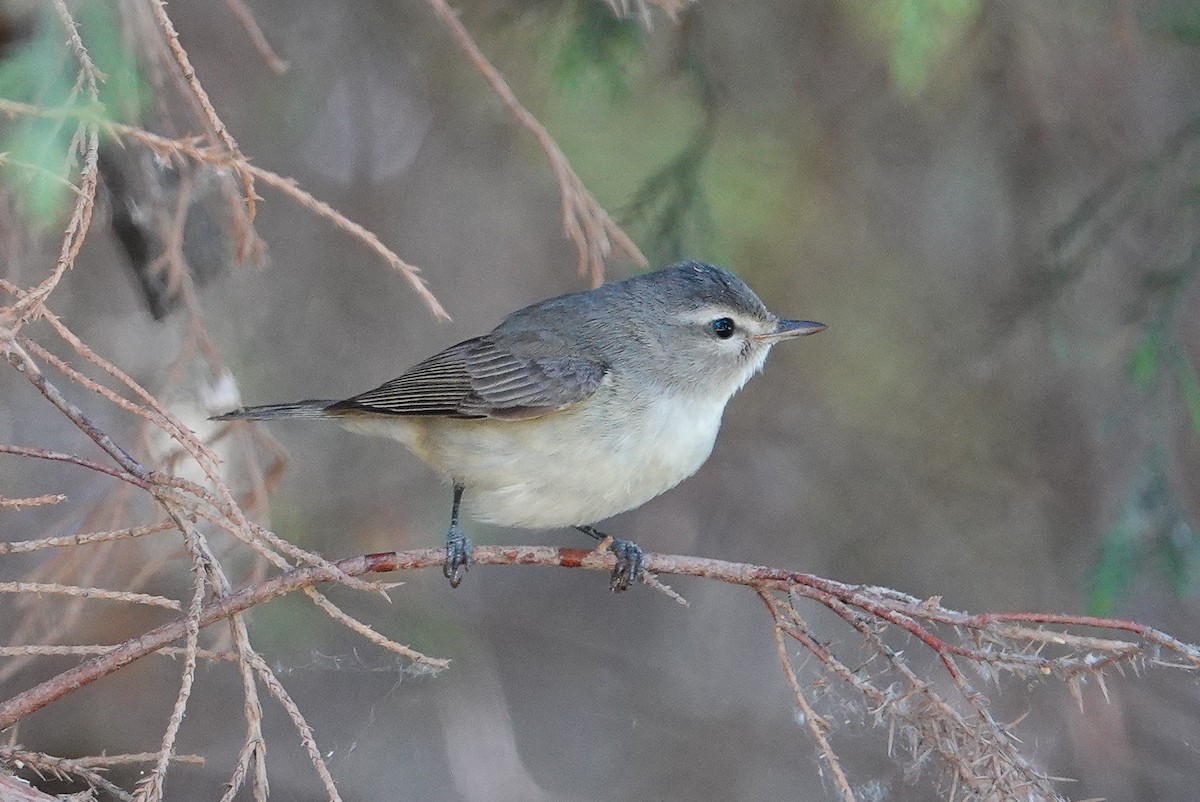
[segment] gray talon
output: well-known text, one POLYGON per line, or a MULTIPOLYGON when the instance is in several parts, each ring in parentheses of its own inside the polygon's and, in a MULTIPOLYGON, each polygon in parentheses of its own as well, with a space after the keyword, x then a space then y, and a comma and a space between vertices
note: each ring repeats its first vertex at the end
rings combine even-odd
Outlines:
POLYGON ((616 556, 617 560, 611 575, 610 587, 613 592, 620 592, 628 589, 630 583, 637 581, 643 569, 644 554, 637 544, 629 540, 614 539, 609 548, 616 556))
POLYGON ((452 588, 457 588, 472 564, 472 543, 464 536, 458 534, 448 537, 446 549, 447 553, 443 569, 444 576, 449 580, 452 588))

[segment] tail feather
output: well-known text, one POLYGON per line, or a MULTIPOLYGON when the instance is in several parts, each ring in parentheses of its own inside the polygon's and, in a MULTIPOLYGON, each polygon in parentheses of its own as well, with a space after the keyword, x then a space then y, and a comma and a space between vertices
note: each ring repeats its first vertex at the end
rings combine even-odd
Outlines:
POLYGON ((329 417, 326 408, 333 404, 335 400, 305 400, 295 402, 247 407, 210 418, 215 421, 244 420, 266 420, 290 418, 314 418, 329 417))

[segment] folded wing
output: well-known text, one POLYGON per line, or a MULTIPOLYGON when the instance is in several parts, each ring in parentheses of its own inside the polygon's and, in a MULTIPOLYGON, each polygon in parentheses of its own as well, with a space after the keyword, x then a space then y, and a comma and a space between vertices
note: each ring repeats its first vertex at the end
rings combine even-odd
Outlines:
POLYGON ((592 395, 601 384, 607 372, 605 365, 578 357, 541 357, 516 354, 499 345, 488 335, 458 344, 427 359, 397 378, 369 391, 329 406, 327 412, 360 412, 389 415, 511 419, 516 420, 538 417, 582 401, 592 395))

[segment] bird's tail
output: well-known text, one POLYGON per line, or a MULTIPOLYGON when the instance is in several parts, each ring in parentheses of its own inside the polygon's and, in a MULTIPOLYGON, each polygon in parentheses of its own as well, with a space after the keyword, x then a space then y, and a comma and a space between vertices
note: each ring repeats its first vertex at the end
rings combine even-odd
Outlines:
POLYGON ((305 400, 288 403, 264 405, 244 408, 212 417, 211 420, 219 421, 240 420, 268 420, 290 418, 318 418, 330 416, 325 410, 336 401, 330 400, 305 400))

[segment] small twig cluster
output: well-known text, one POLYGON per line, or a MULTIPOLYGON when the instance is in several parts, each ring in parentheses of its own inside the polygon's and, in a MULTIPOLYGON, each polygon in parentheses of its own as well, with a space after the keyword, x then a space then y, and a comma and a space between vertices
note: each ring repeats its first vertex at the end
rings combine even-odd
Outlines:
MULTIPOLYGON (((304 713, 250 639, 243 616, 255 606, 297 590, 322 612, 367 641, 429 672, 444 669, 448 661, 421 653, 348 614, 316 588, 331 581, 375 595, 391 588, 363 575, 440 566, 444 555, 433 549, 329 562, 256 523, 284 464, 281 452, 258 425, 225 425, 201 437, 159 398, 180 384, 192 363, 200 363, 215 383, 229 374, 205 329, 181 243, 187 190, 164 220, 160 265, 182 296, 188 323, 179 353, 160 385, 148 390, 85 342, 47 304, 76 261, 95 209, 101 142, 106 138, 153 153, 182 172, 204 168, 217 174, 240 259, 252 258, 264 248, 253 228, 258 186, 267 185, 366 244, 405 279, 437 318, 447 315, 416 269, 369 232, 284 177, 248 163, 197 77, 161 0, 122 5, 159 97, 185 110, 184 128, 200 134, 174 136, 112 121, 99 113, 101 81, 65 0, 52 1, 77 67, 78 109, 48 109, 0 98, 0 114, 50 118, 74 129, 70 150, 73 201, 53 268, 28 287, 11 271, 0 285, 9 302, 0 308, 0 355, 62 418, 101 451, 97 459, 27 444, 0 444, 0 458, 50 462, 86 472, 109 491, 93 506, 72 505, 63 491, 0 499, 0 515, 31 507, 65 508, 62 526, 39 537, 0 543, 0 556, 41 553, 47 558, 19 581, 0 582, 11 627, 0 650, 0 684, 12 679, 33 660, 65 656, 88 659, 76 667, 0 700, 0 731, 7 731, 0 766, 76 781, 121 800, 162 800, 169 766, 205 759, 177 753, 176 740, 192 698, 197 666, 205 661, 231 666, 241 680, 244 735, 221 800, 233 800, 246 789, 257 801, 268 798, 262 690, 286 711, 330 801, 341 797, 304 713), (65 758, 18 746, 20 721, 93 681, 149 655, 168 655, 181 666, 175 701, 156 748, 146 753, 65 758), (172 610, 173 620, 120 644, 70 643, 94 601, 172 610), (135 435, 113 435, 71 399, 91 394, 138 423, 135 435), (145 590, 183 551, 192 580, 175 598, 145 590), (148 764, 144 779, 132 792, 105 778, 104 769, 130 763, 148 764), (237 575, 213 543, 217 537, 254 556, 252 568, 237 575), (236 488, 215 450, 223 447, 240 469, 236 488), (220 623, 219 635, 201 637, 203 628, 220 623)), ((988 683, 1005 674, 1065 681, 1073 693, 1110 670, 1158 664, 1200 668, 1200 650, 1133 622, 1035 614, 968 615, 882 588, 861 587, 777 569, 679 556, 647 555, 649 572, 698 577, 752 588, 767 608, 784 676, 834 789, 846 801, 856 796, 834 748, 831 722, 820 714, 819 691, 835 684, 855 696, 916 766, 932 755, 943 767, 950 799, 1057 799, 1050 780, 1022 754, 1009 726, 997 722, 964 667, 988 683), (823 606, 845 623, 861 652, 853 663, 842 648, 821 641, 799 612, 804 598, 823 606), (937 659, 947 683, 925 677, 895 643, 897 637, 919 644, 937 659), (1118 638, 1082 633, 1078 630, 1117 632, 1118 638)), ((515 119, 531 132, 547 156, 560 190, 564 229, 578 250, 580 271, 596 284, 613 246, 641 263, 639 250, 592 197, 544 126, 526 110, 444 0, 429 0, 430 6, 515 119)), ((609 570, 613 557, 599 552, 529 547, 478 547, 476 564, 543 565, 609 570)), ((285 69, 240 0, 225 0, 270 69, 285 69)), ((685 5, 682 0, 649 0, 669 13, 685 5)), ((649 583, 678 597, 650 576, 649 583)), ((631 3, 609 0, 627 12, 631 3)))
MULTIPOLYGON (((105 116, 99 89, 106 77, 96 68, 65 0, 52 3, 79 71, 71 106, 48 108, 0 98, 0 112, 11 117, 49 118, 58 126, 76 126, 67 156, 77 180, 55 179, 69 187, 74 197, 53 270, 28 288, 18 283, 15 262, 0 287, 12 301, 0 308, 0 354, 63 416, 101 449, 106 459, 96 460, 29 445, 0 444, 0 454, 27 460, 47 460, 88 470, 102 481, 118 480, 120 488, 90 508, 76 532, 0 544, 0 554, 43 552, 54 554, 19 582, 0 583, 0 594, 13 594, 22 617, 1 649, 0 682, 13 678, 31 659, 55 655, 107 654, 112 647, 102 644, 60 645, 85 617, 90 600, 182 610, 182 646, 158 650, 182 661, 179 690, 157 751, 100 763, 43 755, 16 747, 20 715, 8 722, 9 740, 0 762, 58 776, 71 776, 120 799, 161 799, 169 765, 183 761, 174 746, 191 698, 197 663, 209 659, 233 663, 241 675, 245 736, 223 798, 232 799, 247 785, 257 800, 268 796, 260 691, 263 687, 288 712, 330 800, 340 797, 302 711, 255 648, 239 615, 228 617, 228 633, 211 648, 200 648, 201 613, 209 601, 230 596, 234 585, 210 542, 216 532, 230 536, 257 555, 253 570, 239 582, 261 583, 272 569, 330 565, 319 556, 298 548, 250 519, 265 514, 265 499, 283 469, 282 452, 260 427, 223 427, 203 440, 158 399, 181 381, 191 363, 199 359, 215 383, 229 374, 212 344, 195 298, 182 239, 193 175, 204 169, 223 194, 238 260, 257 259, 264 247, 253 228, 259 185, 269 186, 363 242, 406 280, 437 319, 449 317, 418 271, 373 234, 287 178, 249 163, 201 84, 162 1, 127 4, 122 20, 156 91, 163 128, 200 130, 199 135, 166 135, 105 116), (108 140, 147 151, 183 176, 172 210, 157 215, 163 251, 149 269, 163 272, 171 292, 182 296, 187 317, 186 335, 174 364, 153 393, 85 343, 46 304, 73 266, 92 223, 100 177, 101 143, 108 140), (121 550, 151 538, 177 536, 191 564, 193 583, 185 600, 138 591, 175 558, 158 548, 149 560, 121 560, 121 550), (69 399, 75 389, 95 394, 141 422, 135 443, 119 443, 69 399), (96 774, 95 767, 135 761, 153 764, 133 795, 96 774), (213 449, 221 443, 240 459, 243 490, 234 492, 213 449), (63 359, 29 332, 45 329, 75 356, 63 359), (75 357, 105 376, 97 382, 73 363, 75 357), (190 482, 179 475, 185 463, 204 478, 190 482), (60 373, 71 386, 64 391, 44 370, 60 373), (146 525, 138 519, 155 509, 160 520, 146 525), (169 120, 163 112, 183 115, 183 121, 169 120), (45 600, 64 599, 66 610, 45 600), (142 564, 131 576, 123 566, 142 564)), ((446 5, 429 0, 473 63, 546 151, 563 194, 565 228, 593 282, 599 282, 610 240, 640 262, 640 253, 588 193, 545 128, 525 110, 446 5)), ((303 591, 320 610, 368 641, 431 671, 447 663, 424 655, 356 620, 310 585, 303 591)), ((270 69, 286 70, 241 0, 225 0, 270 69)), ((47 493, 24 498, 0 498, 0 511, 66 503, 67 493, 47 493)), ((335 572, 343 583, 376 594, 385 588, 335 572)), ((0 155, 9 169, 45 170, 0 155)))
MULTIPOLYGON (((832 680, 860 699, 876 723, 889 729, 889 749, 905 749, 915 767, 936 756, 948 781, 947 798, 1059 800, 1050 777, 1038 770, 1021 751, 1011 725, 996 721, 985 696, 973 687, 959 664, 968 664, 986 681, 998 683, 1004 673, 1030 679, 1053 678, 1065 681, 1077 697, 1082 683, 1093 679, 1104 689, 1104 671, 1157 665, 1200 670, 1200 649, 1152 628, 1124 620, 1037 613, 997 613, 973 615, 943 607, 938 599, 919 600, 887 588, 850 585, 803 573, 679 555, 648 554, 645 562, 652 583, 656 574, 699 577, 748 587, 755 591, 771 614, 780 663, 804 722, 842 800, 857 799, 829 738, 834 726, 818 712, 813 693, 832 680), (799 600, 815 601, 838 616, 857 634, 868 656, 852 668, 831 645, 819 641, 796 607, 799 600), (886 642, 896 631, 920 642, 937 656, 951 682, 952 694, 938 690, 936 682, 913 668, 914 660, 886 642), (806 689, 788 646, 789 639, 817 661, 818 677, 806 689), (1103 637, 1074 629, 1120 633, 1118 637, 1103 637)), ((235 617, 256 606, 297 590, 309 592, 317 585, 370 574, 439 567, 445 556, 440 549, 374 554, 291 570, 203 605, 196 616, 178 619, 121 644, 109 647, 91 659, 0 703, 0 730, 9 726, 52 702, 143 657, 162 652, 197 628, 235 617)), ((606 552, 522 546, 482 546, 474 555, 477 565, 534 565, 611 571, 614 557, 606 552)), ((441 661, 417 658, 433 667, 441 661)))

